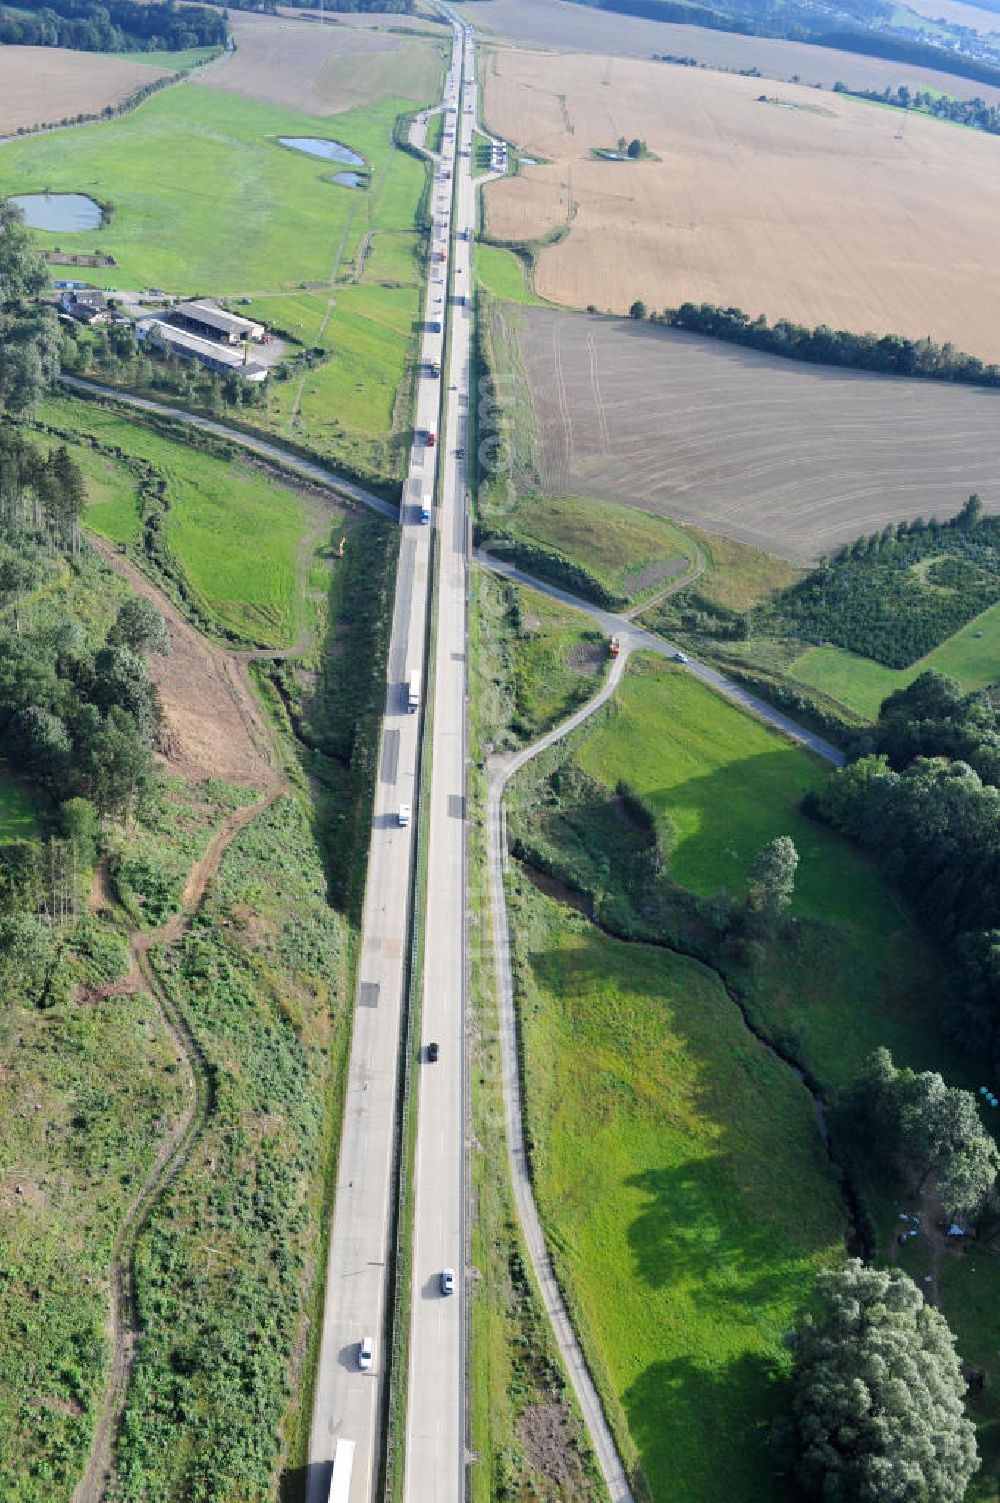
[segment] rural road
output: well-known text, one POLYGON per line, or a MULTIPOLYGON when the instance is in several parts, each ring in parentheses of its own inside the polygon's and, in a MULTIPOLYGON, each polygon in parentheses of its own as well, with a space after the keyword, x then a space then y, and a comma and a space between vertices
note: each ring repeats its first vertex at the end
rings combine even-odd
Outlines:
POLYGON ((63 385, 195 428, 234 443, 273 462, 293 474, 322 485, 353 501, 395 521, 399 518, 398 507, 323 466, 307 459, 281 446, 214 420, 170 405, 133 395, 105 385, 63 373, 59 378, 63 385))
POLYGON ((451 207, 450 283, 433 284, 448 300, 449 347, 443 395, 441 486, 436 520, 437 558, 432 730, 427 837, 427 865, 417 1129, 413 1165, 413 1230, 403 1503, 461 1503, 465 1496, 466 1442, 466 1040, 465 1036, 466 954, 466 761, 468 537, 466 501, 469 385, 472 365, 471 286, 476 197, 470 168, 474 114, 465 107, 475 96, 473 47, 467 30, 455 23, 456 61, 446 85, 441 160, 436 166, 433 203, 436 228, 451 207), (445 1267, 454 1273, 454 1294, 442 1293, 441 1276, 445 1267), (437 1062, 427 1058, 431 1041, 440 1047, 437 1062))
MULTIPOLYGON (((676 661, 678 648, 655 634, 636 626, 628 617, 604 609, 533 576, 499 559, 487 548, 477 548, 476 561, 493 572, 546 595, 589 616, 599 624, 608 637, 619 636, 623 654, 637 650, 648 651, 676 661)), ((685 654, 687 670, 723 695, 835 766, 843 766, 845 756, 839 749, 708 665, 685 654)))
POLYGON ((612 697, 623 675, 632 644, 623 642, 619 657, 613 661, 607 679, 597 694, 563 723, 515 755, 491 760, 488 769, 487 804, 487 844, 495 970, 502 1057, 506 1134, 515 1202, 523 1234, 544 1307, 571 1381, 612 1503, 632 1503, 632 1492, 609 1425, 567 1311, 549 1256, 532 1189, 529 1159, 524 1139, 522 1098, 517 1039, 518 1034, 505 892, 502 817, 503 794, 511 777, 530 760, 573 731, 612 697))
MULTIPOLYGON (((432 279, 428 282, 416 393, 415 436, 400 514, 401 536, 389 651, 388 670, 360 941, 357 991, 328 1257, 325 1298, 309 1452, 306 1503, 328 1503, 338 1440, 354 1442, 350 1480, 335 1497, 354 1503, 373 1503, 381 1470, 383 1409, 389 1356, 386 1343, 390 1290, 387 1283, 393 1252, 393 1209, 401 1042, 410 954, 410 924, 422 713, 407 712, 407 682, 414 669, 420 673, 421 701, 427 680, 425 653, 433 529, 421 524, 421 501, 434 493, 440 447, 427 437, 437 433, 443 380, 431 372, 444 359, 443 314, 442 287, 432 279), (358 1368, 359 1343, 368 1335, 374 1340, 374 1360, 368 1372, 358 1368), (403 804, 411 807, 412 821, 403 828, 398 817, 403 804)), ((447 253, 450 240, 450 203, 435 213, 434 245, 447 253)), ((456 27, 448 89, 456 87, 462 37, 456 27)), ((442 157, 454 156, 454 143, 444 142, 442 157)), ((455 1235, 453 1260, 460 1263, 460 1241, 455 1235)), ((451 1318, 457 1323, 459 1302, 454 1300, 451 1318)), ((448 1471, 457 1481, 457 1464, 448 1471)))

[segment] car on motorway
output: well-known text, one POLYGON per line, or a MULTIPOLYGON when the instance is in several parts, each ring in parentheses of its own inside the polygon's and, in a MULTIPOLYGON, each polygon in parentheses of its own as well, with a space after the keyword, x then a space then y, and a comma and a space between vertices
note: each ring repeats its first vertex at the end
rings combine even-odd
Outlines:
POLYGON ((358 1351, 358 1366, 361 1371, 370 1371, 373 1365, 374 1353, 374 1337, 365 1335, 359 1344, 358 1351))
POLYGON ((404 803, 399 806, 397 821, 399 827, 404 828, 410 825, 412 813, 410 805, 404 803))
POLYGON ((455 1290, 455 1276, 454 1271, 450 1268, 444 1268, 441 1273, 440 1278, 440 1288, 442 1296, 452 1295, 455 1290))
POLYGON ((439 1045, 436 1041, 431 1041, 427 1047, 427 1058, 428 1062, 437 1062, 439 1057, 440 1050, 439 1045))
POLYGON ((676 650, 673 655, 673 660, 678 663, 683 664, 688 664, 689 660, 688 656, 680 650, 676 650))
POLYGON ((456 446, 455 453, 456 457, 461 458, 466 458, 466 450, 464 446, 456 446))

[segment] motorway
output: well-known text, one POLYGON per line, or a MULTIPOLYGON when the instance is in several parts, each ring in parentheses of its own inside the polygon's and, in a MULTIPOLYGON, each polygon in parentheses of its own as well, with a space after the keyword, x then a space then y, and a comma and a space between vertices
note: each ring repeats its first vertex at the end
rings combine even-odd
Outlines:
MULTIPOLYGON (((415 436, 400 517, 401 535, 389 653, 387 683, 360 942, 357 992, 327 1267, 326 1293, 309 1450, 306 1503, 326 1503, 337 1439, 355 1442, 349 1503, 371 1503, 377 1487, 386 1368, 385 1337, 391 1246, 400 1036, 408 968, 421 715, 407 712, 406 680, 415 668, 426 684, 425 646, 428 616, 432 529, 420 523, 421 500, 435 491, 439 447, 426 439, 437 432, 442 380, 431 373, 444 359, 443 313, 446 284, 435 282, 433 270, 427 291, 416 395, 415 436), (369 1372, 358 1369, 358 1346, 364 1336, 375 1338, 374 1362, 369 1372), (401 828, 398 816, 402 803, 414 810, 411 824, 401 828)), ((450 235, 450 200, 435 211, 432 246, 447 253, 450 235)), ((462 37, 457 27, 445 93, 456 92, 462 37)), ((454 139, 443 142, 441 158, 453 171, 454 139)))
POLYGON ((447 453, 443 454, 437 528, 436 631, 427 854, 427 884, 421 1020, 420 1079, 413 1187, 414 1211, 404 1490, 405 1503, 458 1503, 465 1497, 465 1151, 465 983, 466 605, 468 580, 466 451, 472 350, 471 277, 476 204, 471 155, 475 96, 472 37, 465 40, 461 98, 446 95, 442 147, 457 149, 454 182, 437 183, 435 191, 453 200, 448 364, 445 379, 447 453), (443 1294, 440 1275, 445 1267, 455 1272, 455 1293, 443 1294), (433 1040, 440 1048, 439 1059, 431 1063, 426 1049, 433 1040))

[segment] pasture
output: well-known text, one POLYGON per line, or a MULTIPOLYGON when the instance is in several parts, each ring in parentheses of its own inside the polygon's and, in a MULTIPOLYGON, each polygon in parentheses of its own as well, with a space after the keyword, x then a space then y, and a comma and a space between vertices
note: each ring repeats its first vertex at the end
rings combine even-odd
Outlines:
POLYGON ((317 25, 294 15, 272 16, 237 11, 230 16, 230 27, 237 44, 237 53, 198 81, 204 87, 319 116, 329 116, 394 97, 429 103, 439 94, 443 65, 443 41, 424 35, 407 36, 354 23, 345 17, 332 24, 317 25))
POLYGON ((475 242, 473 249, 476 282, 495 297, 504 301, 532 304, 542 302, 530 288, 524 264, 515 254, 501 247, 475 242))
POLYGON ((966 691, 986 688, 1000 680, 1000 605, 994 605, 968 623, 946 641, 908 668, 896 670, 837 647, 810 647, 790 665, 790 673, 793 678, 828 695, 868 718, 875 719, 884 698, 909 684, 923 672, 933 670, 955 677, 966 691))
POLYGON ((564 234, 539 252, 534 284, 539 295, 554 302, 624 312, 636 298, 656 309, 688 300, 709 302, 804 323, 946 340, 987 360, 1000 359, 1000 270, 993 250, 1000 237, 1000 199, 991 191, 1000 165, 1000 139, 974 131, 950 129, 929 117, 897 118, 898 113, 792 84, 782 85, 778 102, 761 102, 761 80, 650 62, 627 60, 493 50, 485 75, 485 121, 521 148, 550 160, 486 189, 488 230, 500 241, 537 241, 564 234), (592 159, 591 148, 622 136, 641 136, 661 160, 626 164, 592 159))
POLYGON ((99 114, 104 107, 117 105, 157 77, 174 70, 169 61, 171 54, 164 54, 156 61, 140 62, 134 57, 78 52, 67 49, 5 45, 0 48, 0 135, 16 132, 19 127, 29 129, 38 124, 50 124, 81 114, 99 114))
MULTIPOLYGON (((579 5, 566 0, 478 0, 455 7, 486 38, 491 34, 529 47, 600 54, 602 58, 634 57, 649 59, 653 54, 695 57, 700 62, 717 69, 757 68, 764 78, 789 80, 796 76, 808 85, 819 84, 828 89, 840 78, 858 87, 882 89, 906 83, 913 87, 935 88, 961 98, 983 97, 996 103, 1000 98, 1000 90, 937 71, 787 40, 750 36, 681 24, 660 22, 579 5)), ((1000 29, 996 14, 958 0, 915 0, 911 8, 932 18, 940 16, 979 30, 1000 29)))
POLYGON ((613 940, 545 899, 529 893, 518 900, 514 918, 528 976, 522 1002, 528 1131, 533 1139, 536 1193, 556 1257, 627 1462, 638 1459, 654 1503, 696 1503, 729 1495, 747 1503, 776 1503, 789 1497, 768 1453, 766 1424, 787 1400, 783 1336, 809 1293, 816 1268, 838 1257, 846 1219, 807 1093, 786 1067, 753 1038, 713 972, 664 949, 613 940))
MULTIPOLYGON (((0 153, 0 195, 42 189, 82 191, 117 205, 112 223, 92 235, 78 236, 80 251, 100 250, 118 263, 109 278, 120 287, 156 285, 175 292, 239 294, 278 290, 311 281, 326 285, 337 262, 354 255, 366 229, 410 231, 424 180, 423 165, 392 147, 393 122, 408 101, 399 98, 345 113, 337 121, 337 138, 362 155, 373 171, 371 190, 351 193, 328 183, 329 164, 279 146, 279 135, 329 135, 324 120, 188 82, 154 96, 127 118, 9 144, 0 153), (373 225, 366 224, 370 199, 373 225)), ((67 236, 38 232, 42 249, 65 248, 67 236)))
POLYGON ((858 536, 904 518, 955 515, 971 492, 979 491, 989 512, 1000 510, 1000 460, 995 439, 1000 393, 800 364, 634 321, 507 306, 503 315, 515 332, 534 404, 539 435, 537 463, 545 493, 607 497, 705 528, 804 563, 858 536))
POLYGON ((43 403, 38 416, 50 424, 90 436, 151 462, 166 479, 168 507, 163 526, 166 541, 204 610, 222 625, 266 646, 287 646, 293 641, 305 604, 296 583, 296 559, 305 524, 306 504, 299 493, 273 480, 242 455, 224 461, 84 402, 53 398, 43 403))

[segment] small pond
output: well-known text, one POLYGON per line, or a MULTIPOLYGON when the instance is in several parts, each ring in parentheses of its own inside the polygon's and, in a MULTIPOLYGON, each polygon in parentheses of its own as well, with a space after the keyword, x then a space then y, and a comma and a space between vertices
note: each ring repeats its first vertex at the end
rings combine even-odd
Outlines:
POLYGON ((529 165, 531 166, 538 165, 538 161, 532 157, 526 156, 520 156, 518 160, 523 165, 529 165))
POLYGON ((335 184, 351 188, 358 188, 362 186, 364 182, 363 177, 358 173, 344 171, 333 175, 330 180, 335 184))
POLYGON ((13 195, 10 200, 23 211, 26 224, 31 228, 61 233, 66 232, 89 231, 100 228, 103 216, 100 205, 87 195, 75 193, 13 195))
POLYGON ((334 161, 352 167, 364 167, 364 159, 340 143, 332 140, 308 137, 282 137, 278 139, 282 145, 325 160, 334 161))

